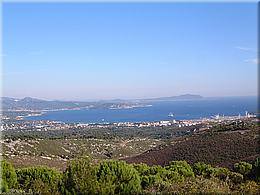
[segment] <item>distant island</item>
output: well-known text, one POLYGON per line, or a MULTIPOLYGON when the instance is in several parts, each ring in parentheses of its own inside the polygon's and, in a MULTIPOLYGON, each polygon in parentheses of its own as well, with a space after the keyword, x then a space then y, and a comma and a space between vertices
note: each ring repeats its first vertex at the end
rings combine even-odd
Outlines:
POLYGON ((204 97, 200 95, 187 94, 183 94, 185 95, 174 96, 168 97, 152 98, 148 99, 144 99, 144 100, 149 101, 166 101, 181 100, 190 100, 201 99, 204 97))
POLYGON ((98 108, 119 109, 129 109, 139 107, 144 107, 151 106, 150 102, 157 101, 164 101, 187 100, 193 100, 202 99, 203 97, 199 95, 185 94, 183 95, 167 97, 154 98, 144 99, 134 99, 128 100, 118 99, 112 100, 90 101, 70 101, 48 100, 44 100, 30 97, 26 97, 21 99, 8 97, 1 97, 2 106, 2 110, 28 110, 28 111, 32 110, 36 111, 51 110, 67 110, 90 109, 98 108))

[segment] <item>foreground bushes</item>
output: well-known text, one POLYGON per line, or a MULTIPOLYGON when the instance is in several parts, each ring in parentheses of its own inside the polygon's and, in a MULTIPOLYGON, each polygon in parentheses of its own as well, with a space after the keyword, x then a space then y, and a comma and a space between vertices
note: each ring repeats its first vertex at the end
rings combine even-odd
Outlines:
POLYGON ((234 166, 235 171, 245 176, 247 176, 252 170, 252 165, 250 163, 244 162, 239 162, 238 164, 237 162, 234 166))
POLYGON ((100 186, 99 194, 135 194, 140 192, 141 190, 141 182, 140 177, 136 169, 134 169, 133 165, 130 165, 123 161, 105 161, 101 163, 100 163, 97 168, 97 180, 100 186))
POLYGON ((17 184, 17 176, 15 172, 15 170, 11 164, 5 161, 1 161, 1 192, 7 192, 12 188, 16 188, 17 184))
POLYGON ((132 166, 123 161, 104 161, 97 165, 92 165, 88 158, 83 158, 72 161, 64 173, 63 182, 63 186, 61 186, 61 192, 64 194, 79 194, 83 192, 86 194, 132 194, 137 193, 141 191, 141 182, 140 177, 136 169, 132 166))
POLYGON ((7 192, 11 189, 17 192, 32 192, 38 194, 117 194, 147 194, 159 192, 166 193, 175 193, 179 194, 192 193, 240 193, 249 194, 247 193, 257 194, 260 186, 258 182, 259 158, 254 165, 243 162, 238 163, 234 165, 234 170, 239 172, 234 172, 226 168, 216 167, 203 163, 196 163, 191 166, 185 161, 176 161, 170 162, 168 166, 149 166, 145 164, 128 164, 123 161, 104 161, 94 165, 88 158, 81 158, 73 160, 69 163, 67 168, 63 173, 47 167, 36 167, 24 168, 15 170, 9 162, 1 161, 2 171, 1 192, 7 192))
POLYGON ((63 175, 63 181, 61 186, 61 190, 62 194, 81 194, 79 193, 84 192, 87 194, 95 194, 98 187, 98 185, 95 166, 90 164, 90 162, 88 158, 81 158, 71 161, 71 162, 68 166, 63 175))
POLYGON ((62 175, 61 173, 53 169, 46 167, 29 167, 31 168, 26 168, 18 169, 16 170, 18 185, 18 189, 21 189, 27 192, 55 194, 59 190, 59 186, 61 181, 62 175))
POLYGON ((214 177, 210 178, 206 178, 202 176, 198 176, 194 178, 189 178, 184 181, 185 182, 177 183, 173 183, 170 187, 170 188, 164 191, 165 193, 169 192, 173 194, 228 194, 232 192, 231 188, 230 187, 227 182, 226 182, 214 177))

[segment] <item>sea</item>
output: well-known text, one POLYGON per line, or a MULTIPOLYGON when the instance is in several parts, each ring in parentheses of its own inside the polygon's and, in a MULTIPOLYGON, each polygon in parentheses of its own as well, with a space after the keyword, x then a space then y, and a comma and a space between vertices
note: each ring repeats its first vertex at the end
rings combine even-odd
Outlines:
POLYGON ((157 101, 147 103, 152 106, 145 107, 141 107, 124 109, 110 109, 106 108, 94 109, 69 110, 51 111, 44 112, 43 115, 26 117, 27 120, 50 120, 63 122, 70 123, 102 123, 125 122, 146 122, 168 120, 187 120, 196 119, 209 118, 215 115, 234 116, 241 115, 241 116, 245 115, 246 110, 250 113, 258 113, 258 101, 257 97, 223 97, 221 98, 205 98, 197 100, 186 100, 164 101, 157 101))

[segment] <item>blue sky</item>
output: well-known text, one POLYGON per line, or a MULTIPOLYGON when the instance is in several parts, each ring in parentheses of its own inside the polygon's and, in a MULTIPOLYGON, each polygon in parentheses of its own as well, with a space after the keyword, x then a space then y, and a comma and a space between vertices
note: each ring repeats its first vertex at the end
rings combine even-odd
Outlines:
POLYGON ((22 97, 28 96, 49 99, 77 100, 154 97, 169 96, 189 93, 207 96, 244 96, 257 94, 257 3, 251 3, 158 3, 96 3, 3 3, 3 96, 22 97))

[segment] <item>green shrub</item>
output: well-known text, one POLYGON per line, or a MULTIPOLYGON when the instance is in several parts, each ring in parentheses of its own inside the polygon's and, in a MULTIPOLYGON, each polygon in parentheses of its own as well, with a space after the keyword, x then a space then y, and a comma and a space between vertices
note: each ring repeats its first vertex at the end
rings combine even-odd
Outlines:
POLYGON ((163 181, 170 183, 183 181, 185 179, 184 176, 180 175, 177 171, 172 171, 168 170, 164 169, 166 170, 159 176, 163 179, 163 181))
POLYGON ((208 178, 212 177, 214 174, 215 170, 211 165, 200 162, 196 163, 195 163, 193 167, 193 172, 194 170, 195 175, 201 175, 208 178))
POLYGON ((133 164, 134 168, 138 171, 140 177, 141 183, 142 188, 145 189, 149 187, 155 183, 156 182, 156 178, 155 175, 151 175, 150 172, 151 167, 143 163, 139 164, 133 164))
POLYGON ((9 190, 10 189, 15 188, 17 185, 17 176, 15 170, 11 164, 4 160, 2 161, 1 162, 1 189, 0 193, 3 192, 8 192, 9 190))
POLYGON ((210 178, 206 178, 202 176, 198 176, 194 178, 190 177, 188 178, 183 182, 177 183, 173 183, 165 192, 165 194, 230 194, 231 191, 227 182, 225 182, 214 177, 210 178))
POLYGON ((166 167, 166 169, 171 171, 172 172, 178 172, 181 176, 188 177, 194 177, 194 173, 192 167, 185 161, 174 161, 170 162, 169 166, 166 167))
POLYGON ((240 188, 240 192, 243 194, 260 194, 260 188, 259 184, 258 184, 254 181, 248 181, 246 182, 241 184, 240 188))
POLYGON ((252 169, 252 165, 250 163, 244 162, 238 162, 240 163, 236 163, 234 166, 235 171, 245 176, 246 176, 250 173, 252 169))
POLYGON ((220 167, 216 167, 215 169, 214 167, 214 171, 213 175, 218 178, 222 180, 226 180, 228 179, 230 174, 230 170, 227 168, 220 167))
POLYGON ((239 184, 243 182, 243 178, 244 178, 242 174, 234 172, 231 172, 229 175, 230 180, 235 184, 239 184))
POLYGON ((89 158, 85 157, 81 157, 83 158, 76 159, 70 162, 67 168, 64 172, 63 177, 63 185, 61 188, 62 193, 65 194, 97 194, 98 184, 96 174, 96 167, 90 163, 90 162, 89 158))
POLYGON ((121 161, 115 161, 112 160, 108 161, 104 161, 99 164, 97 171, 97 178, 100 186, 99 190, 99 194, 135 194, 140 192, 141 190, 141 182, 140 177, 138 171, 133 167, 135 166, 125 163, 127 162, 121 161))
POLYGON ((255 171, 259 168, 259 158, 252 168, 249 163, 241 162, 235 164, 236 170, 240 172, 232 172, 226 168, 218 167, 214 168, 210 165, 203 163, 195 163, 193 168, 185 161, 173 161, 167 167, 157 166, 149 166, 145 164, 128 164, 123 161, 115 161, 111 160, 102 162, 96 165, 92 164, 89 158, 81 157, 70 162, 63 174, 53 169, 45 167, 36 167, 24 168, 15 170, 12 165, 4 161, 1 162, 2 170, 1 192, 7 192, 7 194, 27 193, 40 194, 92 194, 146 194, 144 193, 152 194, 156 193, 167 194, 228 194, 232 193, 253 194, 258 194, 259 184, 254 181, 246 180, 254 178, 255 171), (241 173, 247 175, 247 177, 243 176, 241 173))
POLYGON ((149 174, 152 175, 156 175, 157 174, 161 175, 162 174, 166 171, 164 167, 157 165, 153 165, 155 166, 151 166, 149 170, 149 174))
POLYGON ((50 194, 57 194, 61 180, 62 175, 61 174, 61 173, 53 169, 46 167, 40 166, 42 167, 34 167, 18 169, 16 171, 17 176, 17 180, 19 184, 19 189, 21 189, 27 192, 41 193, 50 194))
POLYGON ((152 187, 161 187, 162 183, 164 182, 162 178, 161 179, 160 175, 156 174, 158 175, 150 175, 146 176, 145 174, 145 176, 141 176, 141 185, 143 189, 146 189, 152 187))
POLYGON ((150 166, 146 165, 148 164, 141 163, 139 164, 133 164, 133 167, 138 171, 139 175, 150 175, 150 166))

